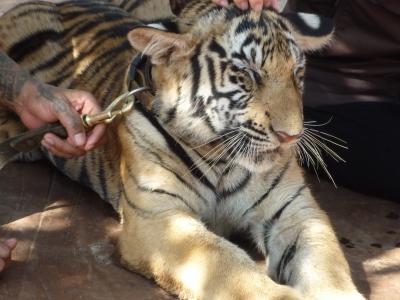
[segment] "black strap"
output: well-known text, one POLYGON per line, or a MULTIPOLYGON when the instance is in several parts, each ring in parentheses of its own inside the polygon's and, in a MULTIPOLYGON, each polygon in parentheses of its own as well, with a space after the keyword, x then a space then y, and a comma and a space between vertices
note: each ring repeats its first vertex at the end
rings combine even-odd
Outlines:
POLYGON ((149 57, 140 53, 132 60, 128 73, 129 74, 128 79, 128 89, 131 90, 139 86, 142 86, 150 88, 150 92, 154 95, 154 87, 152 81, 152 77, 151 73, 152 65, 149 57))

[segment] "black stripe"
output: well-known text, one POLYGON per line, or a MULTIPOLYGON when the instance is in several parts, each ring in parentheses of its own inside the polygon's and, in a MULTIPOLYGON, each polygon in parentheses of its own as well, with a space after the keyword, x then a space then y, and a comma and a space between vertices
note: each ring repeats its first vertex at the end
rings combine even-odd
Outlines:
POLYGON ((103 107, 109 103, 111 99, 115 99, 124 89, 123 83, 124 81, 126 67, 121 70, 116 70, 115 73, 116 74, 113 78, 113 79, 106 83, 108 84, 102 87, 102 89, 103 93, 99 95, 98 99, 101 99, 101 103, 102 107, 103 107), (103 92, 106 91, 105 93, 103 92))
POLYGON ((209 56, 207 56, 206 59, 208 70, 208 78, 210 82, 212 89, 212 93, 215 98, 226 98, 231 100, 230 105, 234 105, 234 101, 232 101, 232 99, 236 94, 240 92, 240 90, 235 90, 226 92, 222 92, 217 89, 216 85, 216 81, 215 74, 216 74, 214 64, 214 60, 209 56))
POLYGON ((79 163, 81 164, 81 168, 78 179, 78 182, 90 188, 92 188, 93 187, 88 173, 87 172, 87 165, 86 167, 87 162, 86 161, 87 157, 85 156, 83 156, 79 163))
POLYGON ((183 197, 177 194, 170 192, 167 191, 163 189, 153 189, 143 186, 139 186, 141 185, 137 186, 140 191, 148 193, 153 193, 161 195, 165 195, 178 199, 182 202, 194 213, 196 213, 196 212, 183 197))
POLYGON ((268 246, 269 244, 269 240, 273 223, 274 222, 266 221, 265 221, 263 225, 263 229, 264 245, 266 256, 269 252, 269 248, 268 246))
POLYGON ((192 58, 191 57, 192 75, 192 88, 191 97, 193 100, 198 91, 199 87, 200 77, 201 69, 199 61, 199 57, 201 49, 201 45, 197 46, 194 54, 192 58))
MULTIPOLYGON (((56 86, 60 86, 66 79, 70 78, 73 73, 71 70, 70 72, 68 72, 48 82, 48 84, 56 86)), ((70 88, 72 87, 70 86, 69 86, 70 88)))
POLYGON ((254 29, 257 27, 256 23, 253 21, 248 19, 244 19, 237 27, 235 31, 235 34, 239 34, 246 31, 254 29))
POLYGON ((125 121, 123 125, 128 134, 132 139, 132 140, 137 147, 141 148, 142 151, 153 156, 159 162, 163 161, 162 160, 161 156, 156 152, 152 150, 156 149, 154 145, 149 141, 135 128, 131 128, 127 126, 126 122, 125 121), (139 138, 140 138, 142 142, 147 144, 147 146, 144 145, 139 143, 139 138), (132 132, 132 131, 132 130, 136 132, 132 132))
POLYGON ((294 257, 296 253, 297 248, 297 244, 299 237, 300 236, 298 236, 295 241, 295 242, 287 246, 287 247, 283 253, 278 264, 276 272, 276 278, 278 283, 284 284, 286 283, 285 276, 285 270, 287 266, 294 257))
MULTIPOLYGON (((94 20, 87 22, 85 22, 83 26, 79 27, 76 31, 74 31, 73 35, 76 36, 82 35, 88 32, 94 28, 107 22, 119 21, 124 17, 120 15, 122 14, 114 13, 116 14, 107 14, 94 20)), ((105 30, 112 30, 113 26, 117 25, 115 24, 106 24, 108 25, 112 25, 108 28, 104 29, 105 30)))
POLYGON ((302 185, 292 197, 276 212, 272 218, 272 220, 276 220, 279 219, 282 213, 288 206, 290 204, 297 198, 306 187, 305 185, 302 185))
POLYGON ((176 105, 174 106, 166 112, 167 116, 165 120, 163 120, 164 124, 168 124, 169 123, 176 118, 177 107, 176 105))
POLYGON ((192 149, 192 150, 198 157, 197 161, 198 160, 200 159, 202 160, 201 164, 206 163, 208 167, 209 172, 212 172, 216 175, 214 176, 219 176, 219 172, 213 167, 223 164, 224 164, 228 163, 222 158, 216 161, 210 160, 205 157, 195 149, 192 149))
MULTIPOLYGON (((128 23, 114 26, 106 29, 98 31, 93 38, 97 42, 95 44, 91 45, 91 47, 85 51, 79 53, 79 55, 74 59, 74 63, 72 65, 69 60, 66 68, 62 68, 62 72, 67 74, 66 78, 67 77, 71 76, 71 72, 67 72, 67 70, 75 66, 97 51, 98 51, 98 46, 104 42, 110 39, 121 38, 125 37, 130 30, 131 26, 137 23, 128 23)), ((68 54, 72 52, 73 47, 68 47, 63 51, 59 53, 50 60, 39 65, 34 68, 31 72, 33 75, 42 70, 48 68, 52 67, 63 61, 68 54)))
POLYGON ((92 65, 88 66, 80 75, 80 76, 74 79, 70 86, 73 87, 77 84, 82 84, 82 79, 89 79, 91 78, 87 78, 88 73, 91 72, 95 74, 108 64, 114 60, 111 58, 118 56, 121 52, 126 51, 131 49, 130 43, 127 41, 122 42, 118 47, 115 47, 103 53, 103 54, 96 58, 92 65), (103 62, 99 63, 101 60, 105 60, 103 62))
POLYGON ((219 44, 218 43, 214 38, 209 45, 209 50, 218 54, 220 58, 225 58, 227 55, 225 49, 219 44))
POLYGON ((122 193, 124 197, 126 200, 126 202, 130 208, 131 208, 137 212, 142 214, 143 215, 149 214, 153 215, 152 212, 148 211, 145 210, 140 208, 134 204, 133 200, 129 197, 126 191, 125 185, 122 182, 122 193))
POLYGON ((249 208, 246 210, 242 216, 246 215, 249 211, 254 209, 254 208, 262 203, 269 195, 272 191, 280 182, 284 175, 288 169, 290 165, 290 159, 289 162, 283 167, 281 171, 274 179, 271 185, 267 191, 249 208))
POLYGON ((219 194, 219 199, 222 200, 223 200, 231 196, 236 193, 241 192, 247 185, 250 181, 251 177, 252 177, 250 172, 246 171, 246 175, 240 183, 238 184, 233 188, 232 189, 224 190, 219 194))
POLYGON ((21 40, 15 44, 9 49, 8 54, 13 60, 17 62, 21 62, 25 57, 31 54, 39 48, 40 48, 44 45, 49 41, 57 41, 60 37, 60 33, 52 29, 40 31, 26 38, 21 40))
POLYGON ((91 0, 67 0, 69 1, 62 2, 56 5, 61 7, 78 6, 84 7, 98 6, 107 6, 111 7, 116 8, 116 6, 110 3, 103 2, 103 0, 99 0, 95 1, 91 0))
MULTIPOLYGON (((167 124, 169 123, 176 118, 177 106, 180 101, 181 101, 181 96, 182 86, 180 83, 177 89, 177 95, 178 93, 177 99, 175 102, 174 106, 167 111, 166 113, 166 117, 163 121, 163 124, 167 124)), ((153 110, 155 114, 159 115, 159 111, 161 107, 162 106, 158 106, 157 111, 155 109, 153 110)))
POLYGON ((270 219, 264 221, 263 228, 264 244, 266 252, 267 254, 268 250, 268 246, 270 234, 272 227, 280 217, 285 209, 297 198, 306 187, 305 185, 302 185, 296 192, 293 196, 291 196, 289 200, 277 211, 274 214, 270 219))
POLYGON ((125 124, 124 125, 124 126, 128 133, 132 138, 136 146, 140 148, 146 153, 151 155, 156 158, 157 162, 156 161, 152 161, 152 163, 154 163, 173 174, 175 177, 177 179, 185 186, 191 191, 197 195, 203 202, 203 203, 207 205, 208 203, 206 199, 191 185, 186 181, 176 172, 166 165, 159 154, 153 151, 149 148, 143 145, 138 143, 137 138, 138 137, 144 142, 148 144, 149 146, 154 148, 154 147, 151 142, 147 141, 140 133, 138 133, 136 129, 134 129, 138 135, 138 136, 134 134, 129 127, 125 124))
MULTIPOLYGON (((67 160, 63 158, 53 155, 50 154, 50 158, 53 162, 59 171, 65 173, 65 167, 67 160)), ((49 156, 49 154, 46 154, 46 156, 49 156)))
POLYGON ((170 197, 178 199, 182 202, 194 213, 196 213, 196 212, 183 197, 177 194, 170 192, 167 191, 163 189, 154 189, 139 185, 139 183, 133 173, 130 167, 131 166, 126 166, 128 173, 130 179, 132 179, 139 190, 146 193, 155 193, 157 194, 170 196, 170 197))
POLYGON ((125 6, 131 1, 129 0, 124 0, 117 6, 125 10, 125 6))
POLYGON ((136 0, 135 2, 134 0, 132 4, 131 2, 131 4, 127 6, 125 10, 129 12, 131 12, 135 9, 137 8, 144 3, 145 3, 145 0, 136 0))
POLYGON ((177 173, 170 168, 168 167, 161 161, 160 163, 156 163, 174 175, 176 179, 177 179, 186 187, 202 200, 205 205, 208 205, 208 203, 206 199, 192 186, 186 181, 177 173))
POLYGON ((153 151, 149 148, 143 145, 138 143, 138 138, 139 138, 145 143, 153 149, 154 149, 154 145, 145 138, 137 129, 133 128, 134 132, 135 130, 135 135, 132 131, 125 123, 124 126, 128 134, 130 135, 134 142, 136 146, 140 148, 146 153, 151 155, 156 158, 157 162, 156 161, 152 161, 152 163, 154 163, 160 166, 171 173, 185 186, 194 193, 202 200, 205 205, 209 205, 206 199, 191 185, 186 181, 177 173, 168 166, 165 163, 159 154, 153 151))
MULTIPOLYGON (((101 3, 93 3, 92 1, 86 2, 80 2, 78 1, 77 5, 70 6, 75 10, 67 11, 62 13, 62 21, 69 21, 75 18, 85 16, 85 19, 91 15, 99 15, 98 18, 100 19, 107 15, 119 14, 121 18, 124 17, 128 17, 129 15, 127 12, 113 5, 109 5, 101 3)), ((70 3, 62 3, 57 6, 64 8, 68 7, 70 3)))
MULTIPOLYGON (((56 12, 55 8, 53 5, 55 4, 47 3, 48 4, 48 8, 43 8, 35 6, 32 6, 32 9, 24 11, 16 15, 16 19, 19 19, 28 15, 37 15, 42 13, 47 14, 54 15, 56 12)), ((26 3, 28 4, 22 4, 21 6, 25 6, 25 5, 29 6, 33 4, 30 3, 26 3)), ((18 9, 20 9, 20 6, 15 6, 13 10, 18 9)))
POLYGON ((235 6, 231 6, 226 10, 225 14, 225 18, 227 21, 231 21, 233 19, 243 15, 244 13, 245 15, 245 11, 243 11, 237 7, 235 6))
MULTIPOLYGON (((155 19, 151 20, 151 23, 160 23, 165 27, 168 32, 176 33, 180 33, 178 25, 176 21, 172 19, 168 18, 162 18, 160 19, 155 19)), ((149 23, 148 21, 147 23, 149 23)))
POLYGON ((53 67, 62 61, 71 53, 72 49, 72 47, 69 47, 64 50, 60 52, 49 60, 42 63, 33 68, 30 73, 33 75, 37 74, 36 73, 45 69, 48 69, 53 67))
MULTIPOLYGON (((118 75, 122 73, 125 77, 125 72, 128 67, 128 62, 121 59, 121 60, 110 61, 109 64, 112 64, 111 65, 108 70, 99 77, 96 82, 92 81, 90 85, 94 86, 93 91, 99 91, 103 86, 107 80, 109 80, 113 74, 118 74, 118 75)), ((106 69, 107 65, 103 65, 103 72, 105 68, 106 69)), ((115 85, 115 82, 119 82, 117 81, 113 81, 112 84, 115 85)), ((107 101, 106 97, 102 98, 106 101, 107 101)), ((105 90, 107 89, 103 89, 101 90, 105 90)))
POLYGON ((174 139, 169 134, 158 122, 153 115, 152 115, 146 110, 144 108, 140 103, 136 102, 135 105, 135 109, 141 113, 160 133, 164 138, 171 152, 173 152, 187 167, 192 175, 197 178, 200 182, 214 192, 215 192, 215 188, 210 182, 206 176, 202 172, 194 163, 190 157, 178 142, 174 139))
POLYGON ((254 42, 258 45, 262 44, 261 43, 261 38, 258 37, 254 34, 249 34, 246 38, 242 45, 241 46, 242 49, 241 50, 243 55, 245 55, 243 51, 243 47, 244 48, 254 42))
MULTIPOLYGON (((99 179, 102 196, 102 199, 106 200, 110 200, 108 198, 108 191, 107 187, 108 187, 107 183, 106 172, 105 173, 106 165, 104 165, 109 163, 109 161, 104 158, 104 157, 97 152, 97 156, 98 160, 96 165, 98 169, 97 175, 98 179, 99 179)), ((113 174, 108 174, 109 176, 113 174)), ((91 152, 94 153, 96 152, 91 152)))

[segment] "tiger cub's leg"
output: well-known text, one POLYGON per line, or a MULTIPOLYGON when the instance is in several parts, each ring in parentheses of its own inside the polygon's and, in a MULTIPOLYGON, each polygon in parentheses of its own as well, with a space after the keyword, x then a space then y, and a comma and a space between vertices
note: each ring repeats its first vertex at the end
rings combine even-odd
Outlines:
POLYGON ((123 228, 119 243, 122 263, 131 269, 139 272, 148 277, 154 278, 161 287, 177 295, 180 299, 229 300, 290 300, 299 299, 294 289, 276 284, 256 266, 254 261, 242 250, 228 241, 210 232, 193 214, 180 210, 169 210, 165 212, 153 214, 139 209, 125 202, 123 206, 123 215, 124 219, 123 228))
POLYGON ((269 199, 268 205, 272 210, 268 210, 267 206, 259 207, 253 213, 251 229, 252 235, 255 239, 257 244, 268 257, 268 273, 276 282, 292 286, 309 300, 360 300, 364 299, 358 292, 352 281, 348 264, 344 256, 331 226, 324 212, 320 210, 307 187, 301 185, 292 190, 285 199, 273 204, 274 199, 269 199))

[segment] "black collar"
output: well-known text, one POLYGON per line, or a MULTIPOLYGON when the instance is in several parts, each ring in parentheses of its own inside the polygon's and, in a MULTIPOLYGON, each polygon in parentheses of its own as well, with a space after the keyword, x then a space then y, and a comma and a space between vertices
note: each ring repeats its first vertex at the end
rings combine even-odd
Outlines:
POLYGON ((151 71, 152 69, 152 65, 149 57, 140 53, 132 60, 129 68, 127 81, 128 90, 132 90, 138 87, 147 87, 150 89, 150 93, 154 95, 155 94, 151 71))

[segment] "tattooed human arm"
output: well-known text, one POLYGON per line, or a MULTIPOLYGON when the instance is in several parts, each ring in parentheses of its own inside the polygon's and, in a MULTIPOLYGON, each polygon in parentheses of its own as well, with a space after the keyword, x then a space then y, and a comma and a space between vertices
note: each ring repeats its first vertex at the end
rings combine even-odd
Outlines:
POLYGON ((0 99, 4 104, 8 106, 12 106, 12 104, 7 102, 13 101, 18 98, 20 94, 23 87, 27 81, 31 79, 31 76, 16 63, 4 53, 0 51, 0 99))
POLYGON ((87 114, 91 114, 99 112, 100 108, 95 99, 91 94, 83 91, 66 89, 49 85, 37 80, 4 53, 0 51, 0 103, 6 106, 15 112, 21 119, 25 126, 32 128, 38 127, 44 124, 59 121, 66 129, 68 133, 68 140, 63 140, 52 134, 46 134, 42 143, 53 154, 67 158, 82 155, 87 151, 99 146, 104 141, 105 125, 97 125, 87 137, 86 133, 81 121, 80 113, 87 114))

